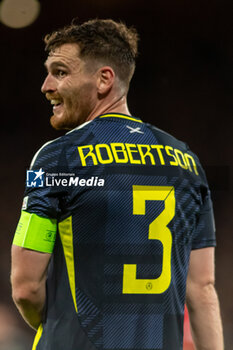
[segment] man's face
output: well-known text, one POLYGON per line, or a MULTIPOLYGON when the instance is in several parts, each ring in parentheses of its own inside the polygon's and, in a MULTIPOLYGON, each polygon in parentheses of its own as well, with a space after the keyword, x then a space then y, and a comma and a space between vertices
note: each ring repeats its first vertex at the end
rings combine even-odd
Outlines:
POLYGON ((96 86, 96 80, 95 73, 91 72, 88 72, 85 62, 79 58, 79 48, 77 44, 64 44, 52 51, 49 55, 45 63, 48 73, 41 89, 53 106, 53 114, 50 121, 52 126, 56 129, 72 129, 86 121, 91 112, 95 106, 97 97, 96 86))

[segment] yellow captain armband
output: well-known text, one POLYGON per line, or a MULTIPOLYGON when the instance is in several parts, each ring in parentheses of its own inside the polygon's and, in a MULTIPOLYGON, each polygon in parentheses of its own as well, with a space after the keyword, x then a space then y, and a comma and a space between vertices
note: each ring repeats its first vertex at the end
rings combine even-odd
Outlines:
POLYGON ((55 241, 56 237, 57 227, 57 219, 51 219, 42 217, 35 214, 29 213, 25 211, 21 211, 21 215, 13 240, 13 244, 21 247, 30 249, 46 253, 52 253, 53 251, 55 241))

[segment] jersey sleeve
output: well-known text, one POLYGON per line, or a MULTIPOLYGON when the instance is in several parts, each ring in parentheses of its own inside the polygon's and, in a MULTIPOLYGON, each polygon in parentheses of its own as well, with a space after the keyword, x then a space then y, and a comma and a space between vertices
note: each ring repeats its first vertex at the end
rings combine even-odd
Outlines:
POLYGON ((62 204, 64 205, 66 193, 58 186, 51 186, 46 181, 46 174, 57 174, 64 169, 61 154, 61 142, 55 141, 45 144, 36 154, 27 173, 26 186, 24 198, 21 215, 16 230, 13 241, 13 244, 21 247, 46 253, 52 253, 56 239, 57 227, 57 222, 60 215, 62 204))
POLYGON ((216 235, 214 215, 213 208, 213 204, 211 198, 211 194, 206 177, 205 173, 200 163, 198 158, 196 156, 198 167, 198 169, 201 181, 199 184, 200 204, 200 208, 199 212, 197 216, 197 222, 195 230, 193 234, 192 245, 192 249, 198 249, 212 246, 216 246, 216 235))
POLYGON ((65 194, 59 186, 54 186, 46 183, 46 174, 57 174, 61 171, 62 167, 61 152, 61 143, 58 139, 44 145, 36 154, 33 159, 31 164, 30 169, 27 173, 26 189, 25 189, 23 205, 22 209, 30 213, 36 214, 43 217, 48 218, 58 219, 59 215, 61 211, 61 201, 65 194), (29 175, 35 176, 35 171, 38 175, 38 172, 43 173, 40 179, 41 183, 35 186, 33 183, 29 183, 30 178, 29 175))

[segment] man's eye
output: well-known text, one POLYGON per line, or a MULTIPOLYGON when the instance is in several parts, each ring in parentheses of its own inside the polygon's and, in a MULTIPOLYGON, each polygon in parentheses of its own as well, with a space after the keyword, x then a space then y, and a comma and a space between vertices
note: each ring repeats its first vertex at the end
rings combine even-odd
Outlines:
POLYGON ((63 78, 66 74, 66 72, 62 70, 58 70, 56 74, 59 78, 63 78))

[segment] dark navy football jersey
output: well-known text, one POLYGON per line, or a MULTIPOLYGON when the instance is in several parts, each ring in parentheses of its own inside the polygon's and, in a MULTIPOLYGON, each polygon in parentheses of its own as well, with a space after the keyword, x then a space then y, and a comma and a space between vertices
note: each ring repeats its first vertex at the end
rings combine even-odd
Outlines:
POLYGON ((96 349, 113 350, 151 349, 156 350, 182 350, 182 344, 186 278, 191 250, 215 245, 215 235, 212 204, 205 174, 196 155, 190 151, 187 145, 155 127, 134 117, 118 114, 106 114, 84 124, 61 137, 43 146, 37 153, 33 160, 31 170, 43 170, 45 176, 43 186, 39 187, 28 187, 25 194, 27 201, 26 211, 43 217, 56 219, 58 226, 57 235, 48 273, 47 284, 47 298, 42 327, 34 345, 35 350, 92 350, 96 349))

